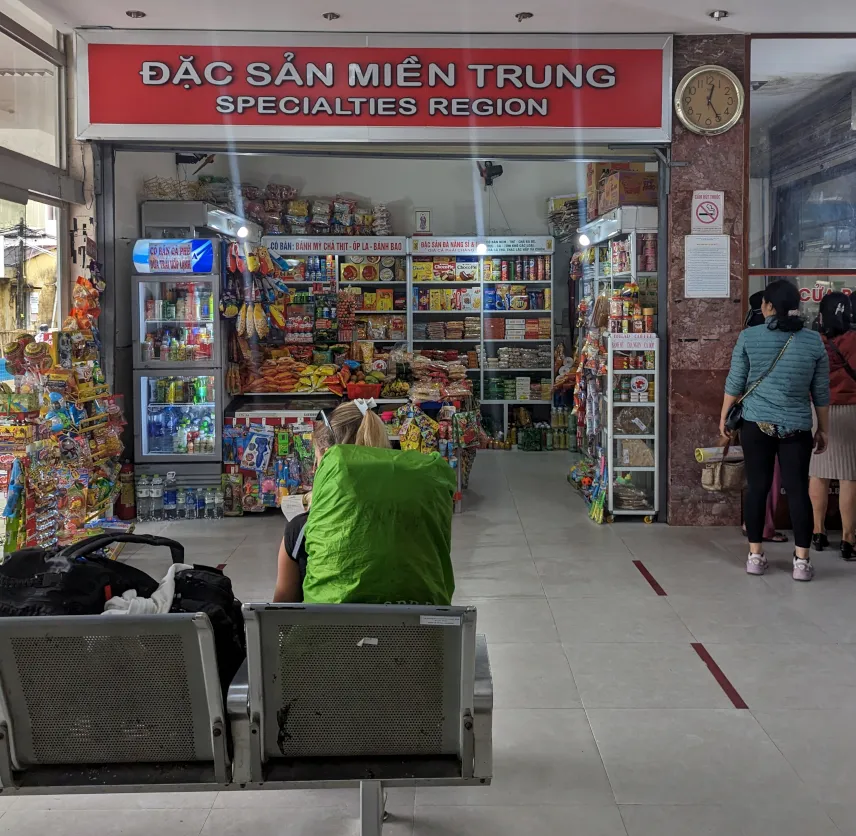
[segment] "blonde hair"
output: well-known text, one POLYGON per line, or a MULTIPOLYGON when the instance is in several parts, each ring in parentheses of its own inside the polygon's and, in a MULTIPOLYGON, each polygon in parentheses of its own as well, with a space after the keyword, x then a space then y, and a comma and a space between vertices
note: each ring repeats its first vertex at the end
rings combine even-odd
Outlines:
POLYGON ((322 420, 314 422, 313 443, 322 453, 335 444, 351 444, 379 448, 391 448, 386 426, 377 414, 369 409, 363 414, 355 403, 342 403, 327 415, 329 426, 322 420))

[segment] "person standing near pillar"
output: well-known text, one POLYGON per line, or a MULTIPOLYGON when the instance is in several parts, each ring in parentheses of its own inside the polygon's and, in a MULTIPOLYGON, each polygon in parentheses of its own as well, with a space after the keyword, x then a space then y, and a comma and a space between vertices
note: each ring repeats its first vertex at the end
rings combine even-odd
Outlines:
POLYGON ((749 544, 746 572, 753 575, 763 575, 769 566, 763 547, 763 533, 767 501, 778 456, 794 530, 793 579, 799 581, 810 581, 815 573, 809 557, 814 521, 808 490, 809 468, 813 449, 819 456, 827 447, 829 402, 829 361, 819 334, 806 329, 799 313, 799 293, 796 286, 785 280, 776 280, 764 289, 761 309, 765 319, 765 326, 744 329, 740 334, 733 352, 721 410, 720 431, 726 436, 728 412, 740 401, 742 408, 741 439, 748 485, 743 504, 749 544), (812 404, 817 416, 817 430, 812 433, 812 404))
POLYGON ((814 512, 813 547, 819 551, 829 545, 825 529, 830 479, 839 480, 839 506, 842 523, 841 557, 848 561, 856 560, 854 545, 856 538, 856 331, 852 330, 853 317, 851 299, 845 293, 833 292, 824 297, 820 305, 818 325, 829 360, 830 376, 829 447, 822 456, 813 455, 810 468, 810 495, 814 512))

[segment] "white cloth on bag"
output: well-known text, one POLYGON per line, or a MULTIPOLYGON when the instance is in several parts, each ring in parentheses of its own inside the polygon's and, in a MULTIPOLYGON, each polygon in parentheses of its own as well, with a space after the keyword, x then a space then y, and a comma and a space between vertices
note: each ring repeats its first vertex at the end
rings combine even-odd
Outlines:
POLYGON ((138 597, 136 590, 129 590, 120 596, 115 596, 106 602, 103 614, 124 614, 133 615, 166 613, 170 611, 173 602, 175 589, 175 576, 177 572, 193 569, 193 565, 181 564, 173 564, 150 598, 138 597))

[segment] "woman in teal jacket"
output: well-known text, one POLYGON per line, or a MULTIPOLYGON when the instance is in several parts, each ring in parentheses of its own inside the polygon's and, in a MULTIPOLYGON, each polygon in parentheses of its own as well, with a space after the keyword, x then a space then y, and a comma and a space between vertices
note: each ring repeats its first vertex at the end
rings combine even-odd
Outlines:
POLYGON ((797 287, 784 279, 767 285, 761 307, 766 325, 742 330, 733 352, 721 411, 720 430, 726 436, 725 421, 729 409, 746 392, 740 436, 744 454, 748 488, 745 493, 744 514, 749 544, 746 572, 762 576, 768 567, 762 544, 767 495, 770 489, 777 455, 794 531, 793 577, 797 581, 811 581, 814 572, 809 553, 813 528, 813 513, 808 491, 811 454, 825 451, 828 436, 829 366, 827 354, 819 335, 805 328, 799 313, 799 295, 797 287), (813 433, 812 404, 817 417, 817 430, 813 433))

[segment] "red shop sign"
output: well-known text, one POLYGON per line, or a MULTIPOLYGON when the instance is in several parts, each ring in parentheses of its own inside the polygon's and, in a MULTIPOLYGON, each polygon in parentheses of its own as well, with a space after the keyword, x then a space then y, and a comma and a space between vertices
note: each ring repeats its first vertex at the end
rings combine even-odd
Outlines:
POLYGON ((292 141, 457 141, 479 136, 500 141, 665 141, 669 139, 671 66, 671 38, 660 36, 570 38, 556 36, 528 39, 476 36, 463 39, 401 36, 405 46, 391 46, 387 35, 380 46, 365 36, 324 37, 237 33, 228 45, 210 45, 210 33, 88 31, 78 36, 78 136, 88 139, 160 139, 292 141))

